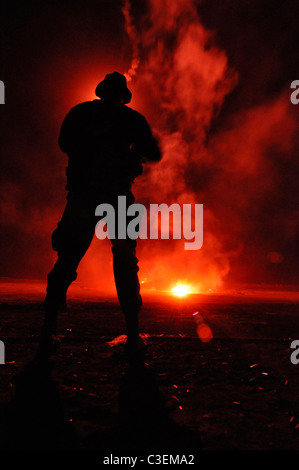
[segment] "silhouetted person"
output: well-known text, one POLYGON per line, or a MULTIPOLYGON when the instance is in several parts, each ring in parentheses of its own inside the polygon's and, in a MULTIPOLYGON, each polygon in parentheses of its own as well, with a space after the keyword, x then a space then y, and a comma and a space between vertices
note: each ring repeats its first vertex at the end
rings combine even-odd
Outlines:
MULTIPOLYGON (((142 163, 147 160, 160 161, 161 154, 157 143, 145 118, 139 113, 126 106, 131 100, 131 93, 127 87, 126 78, 120 74, 116 72, 107 75, 103 81, 97 85, 96 94, 100 99, 84 102, 72 108, 63 121, 58 141, 61 150, 68 155, 67 178, 67 203, 61 219, 52 235, 52 246, 58 255, 58 259, 48 277, 47 294, 44 302, 45 316, 39 353, 48 353, 51 349, 56 328, 58 312, 66 307, 66 293, 69 286, 77 277, 76 271, 79 263, 89 247, 95 232, 95 226, 98 219, 95 215, 95 208, 102 203, 110 203, 115 207, 117 221, 117 203, 119 195, 125 195, 128 206, 135 201, 130 188, 135 178, 142 173, 142 163)), ((126 349, 129 354, 137 352, 142 345, 138 328, 138 314, 142 303, 138 275, 138 260, 136 256, 136 241, 129 238, 118 240, 116 227, 116 239, 111 239, 113 256, 113 266, 118 298, 126 319, 127 340, 126 349)))

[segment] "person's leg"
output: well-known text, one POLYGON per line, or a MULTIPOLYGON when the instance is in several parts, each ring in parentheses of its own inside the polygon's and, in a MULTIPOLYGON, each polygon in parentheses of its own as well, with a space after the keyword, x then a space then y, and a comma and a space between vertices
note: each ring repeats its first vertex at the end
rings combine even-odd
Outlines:
POLYGON ((127 239, 123 240, 116 240, 111 240, 112 244, 113 260, 113 267, 117 292, 120 305, 125 315, 127 336, 129 341, 135 341, 139 336, 138 316, 142 303, 140 292, 140 286, 138 276, 138 260, 136 256, 136 241, 127 239))
POLYGON ((66 292, 72 281, 76 279, 77 275, 76 270, 82 258, 86 252, 93 238, 95 227, 95 219, 93 203, 77 195, 69 194, 67 204, 61 220, 52 235, 52 247, 58 253, 58 258, 52 270, 48 275, 47 293, 44 302, 45 318, 42 333, 42 339, 55 333, 57 325, 57 315, 60 310, 65 308, 66 304, 66 292))
MULTIPOLYGON (((139 324, 138 320, 139 314, 142 304, 142 299, 140 293, 140 285, 138 277, 138 260, 136 256, 136 240, 128 238, 122 239, 117 239, 118 229, 117 225, 118 217, 118 206, 115 201, 116 225, 116 239, 111 239, 113 256, 113 265, 116 288, 121 308, 125 315, 127 339, 126 350, 127 354, 135 357, 136 353, 143 352, 145 346, 139 335, 139 324)), ((127 207, 134 202, 134 197, 131 193, 127 193, 127 207)))

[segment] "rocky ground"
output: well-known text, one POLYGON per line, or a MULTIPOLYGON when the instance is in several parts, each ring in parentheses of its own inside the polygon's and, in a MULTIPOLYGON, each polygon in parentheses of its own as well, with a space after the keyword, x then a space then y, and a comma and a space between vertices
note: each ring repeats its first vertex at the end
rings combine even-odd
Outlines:
POLYGON ((2 292, 0 339, 5 342, 6 364, 0 366, 0 436, 2 449, 73 449, 126 450, 130 449, 191 450, 240 449, 244 450, 299 449, 299 365, 293 365, 290 360, 292 340, 299 339, 299 305, 296 299, 282 297, 266 298, 240 295, 228 296, 192 296, 182 301, 167 295, 145 298, 140 327, 149 346, 149 353, 144 365, 128 365, 124 358, 124 321, 116 300, 70 298, 68 311, 60 316, 59 330, 61 345, 51 362, 41 367, 30 364, 35 352, 42 319, 41 296, 2 292), (201 313, 202 319, 212 329, 213 337, 208 343, 199 340, 194 314, 197 310, 201 313))

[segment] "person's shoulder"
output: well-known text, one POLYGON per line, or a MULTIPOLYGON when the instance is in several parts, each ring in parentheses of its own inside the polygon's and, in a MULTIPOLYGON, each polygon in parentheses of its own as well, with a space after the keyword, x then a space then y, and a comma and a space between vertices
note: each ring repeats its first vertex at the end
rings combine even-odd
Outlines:
MULTIPOLYGON (((79 112, 84 111, 90 109, 94 106, 93 101, 84 101, 86 102, 82 102, 74 106, 70 109, 70 112, 79 112)), ((93 100, 96 101, 100 101, 98 100, 93 100)))
POLYGON ((124 112, 128 115, 127 116, 134 120, 139 122, 142 123, 146 122, 146 118, 139 112, 131 108, 126 105, 123 105, 124 112))
POLYGON ((70 108, 70 109, 67 114, 66 119, 69 121, 75 122, 80 121, 83 119, 87 119, 87 117, 91 114, 93 109, 94 109, 93 101, 86 101, 78 104, 70 108))

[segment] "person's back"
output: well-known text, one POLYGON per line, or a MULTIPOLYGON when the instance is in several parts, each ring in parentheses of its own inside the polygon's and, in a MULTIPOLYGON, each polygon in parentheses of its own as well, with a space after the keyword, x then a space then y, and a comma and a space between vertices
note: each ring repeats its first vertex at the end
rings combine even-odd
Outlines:
POLYGON ((83 192, 92 188, 97 192, 109 191, 124 193, 129 190, 134 179, 142 173, 142 163, 146 160, 158 161, 161 157, 159 148, 152 135, 151 130, 144 117, 124 104, 106 99, 85 102, 73 107, 63 122, 59 138, 59 145, 62 151, 69 155, 69 163, 67 169, 67 190, 83 192))
MULTIPOLYGON (((58 255, 58 259, 48 276, 47 293, 44 303, 45 317, 38 356, 48 355, 53 345, 53 334, 55 333, 58 311, 66 306, 66 293, 69 286, 77 277, 76 269, 87 250, 93 238, 97 221, 95 214, 95 207, 103 202, 113 204, 117 221, 117 199, 119 195, 126 195, 128 206, 135 201, 130 187, 135 178, 142 173, 142 163, 147 160, 158 161, 161 157, 160 149, 145 118, 125 105, 130 102, 131 94, 127 87, 125 77, 115 72, 107 75, 103 81, 98 84, 95 94, 101 99, 81 103, 70 110, 62 124, 58 142, 62 151, 68 155, 67 180, 66 190, 68 190, 67 203, 61 219, 52 235, 52 246, 58 255)), ((134 355, 140 346, 138 322, 138 313, 142 304, 138 276, 138 260, 136 256, 136 241, 127 237, 111 238, 113 257, 113 267, 118 298, 126 319, 127 337, 127 350, 134 355)))

